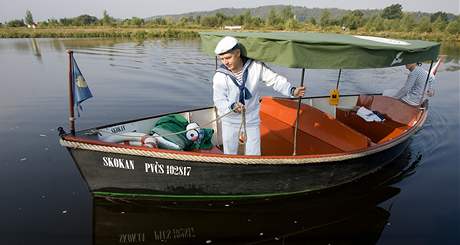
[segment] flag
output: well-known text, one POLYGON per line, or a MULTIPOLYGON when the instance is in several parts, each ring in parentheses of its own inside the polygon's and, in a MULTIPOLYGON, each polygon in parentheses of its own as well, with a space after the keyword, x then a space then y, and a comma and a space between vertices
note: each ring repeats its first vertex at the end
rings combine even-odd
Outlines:
POLYGON ((80 115, 78 110, 82 110, 81 103, 86 100, 92 97, 93 96, 87 84, 85 79, 80 70, 73 56, 72 57, 72 84, 73 88, 74 106, 77 110, 78 118, 80 115))

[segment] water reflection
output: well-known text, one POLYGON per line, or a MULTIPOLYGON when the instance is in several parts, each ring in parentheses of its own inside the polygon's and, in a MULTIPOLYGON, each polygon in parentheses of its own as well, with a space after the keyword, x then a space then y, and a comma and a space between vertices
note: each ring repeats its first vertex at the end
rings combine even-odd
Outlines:
POLYGON ((94 199, 94 244, 134 243, 139 244, 238 244, 242 243, 259 244, 376 244, 391 216, 390 209, 394 201, 384 202, 395 198, 401 190, 388 185, 399 181, 414 171, 414 167, 420 160, 420 156, 414 159, 408 149, 402 155, 381 171, 358 182, 329 191, 302 196, 270 200, 240 201, 199 202, 141 200, 104 198, 100 197, 94 199))

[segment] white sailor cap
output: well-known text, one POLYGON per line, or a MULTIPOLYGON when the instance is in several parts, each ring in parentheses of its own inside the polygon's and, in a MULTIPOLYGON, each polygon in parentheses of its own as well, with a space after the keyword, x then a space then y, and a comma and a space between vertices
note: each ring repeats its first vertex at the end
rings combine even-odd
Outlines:
POLYGON ((229 36, 224 36, 226 37, 222 38, 216 46, 215 50, 215 54, 217 55, 222 54, 231 50, 238 44, 238 40, 236 38, 229 36))

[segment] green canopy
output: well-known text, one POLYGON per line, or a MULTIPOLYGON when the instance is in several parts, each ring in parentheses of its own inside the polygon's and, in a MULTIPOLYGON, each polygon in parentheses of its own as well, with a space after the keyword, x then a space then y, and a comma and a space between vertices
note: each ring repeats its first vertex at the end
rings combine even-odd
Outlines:
POLYGON ((428 60, 436 60, 439 53, 440 43, 416 40, 400 40, 367 36, 304 32, 274 32, 270 33, 250 32, 201 32, 202 50, 211 55, 215 55, 214 50, 218 42, 225 36, 232 36, 238 39, 242 47, 243 54, 249 58, 286 67, 297 68, 322 69, 337 69, 342 68, 346 69, 375 68, 396 66, 428 60))

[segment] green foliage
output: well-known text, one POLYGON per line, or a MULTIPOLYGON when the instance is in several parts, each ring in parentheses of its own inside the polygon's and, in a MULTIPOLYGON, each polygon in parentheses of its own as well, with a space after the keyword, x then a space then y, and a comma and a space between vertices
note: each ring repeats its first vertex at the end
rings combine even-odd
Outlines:
POLYGON ((415 31, 423 33, 426 32, 430 32, 432 31, 431 26, 431 22, 429 17, 423 17, 419 23, 418 23, 416 28, 415 31))
POLYGON ((34 22, 32 14, 30 10, 28 10, 27 9, 26 14, 24 21, 26 25, 32 25, 34 22))
POLYGON ((432 24, 432 30, 436 32, 443 32, 447 26, 447 22, 442 16, 438 16, 438 17, 432 24))
POLYGON ((266 25, 269 26, 277 26, 280 22, 280 18, 278 16, 277 11, 273 8, 272 8, 269 13, 266 20, 266 25))
POLYGON ((385 8, 384 9, 382 13, 382 18, 387 19, 401 19, 403 14, 402 11, 402 5, 400 4, 393 4, 385 8))
POLYGON ((22 27, 26 26, 24 22, 23 21, 23 20, 16 19, 16 20, 9 21, 7 24, 7 27, 22 27))
POLYGON ((341 22, 342 26, 343 26, 351 30, 355 30, 362 26, 363 20, 363 14, 362 12, 358 10, 354 10, 343 16, 341 22))
POLYGON ((372 32, 376 32, 385 31, 384 20, 380 15, 375 15, 371 17, 366 24, 365 27, 366 30, 372 32))
POLYGON ((85 14, 77 17, 72 20, 72 24, 76 26, 79 26, 92 25, 96 24, 98 21, 97 17, 92 16, 85 14))
POLYGON ((460 28, 460 18, 440 11, 430 15, 422 13, 403 13, 401 4, 394 4, 381 11, 374 11, 372 16, 368 17, 370 12, 366 10, 342 11, 343 15, 337 14, 336 10, 323 10, 319 15, 319 10, 315 10, 316 14, 304 15, 296 8, 285 6, 268 8, 262 14, 248 9, 237 14, 230 12, 216 12, 211 15, 202 14, 198 15, 184 15, 180 18, 172 17, 161 17, 147 20, 137 17, 128 18, 123 20, 112 18, 105 9, 101 19, 88 15, 82 15, 73 18, 51 19, 39 23, 42 28, 32 31, 25 29, 15 29, 9 27, 21 27, 34 20, 30 11, 26 11, 25 21, 15 20, 0 25, 9 28, 1 28, 0 37, 115 37, 143 39, 156 37, 175 38, 197 37, 196 29, 220 29, 227 25, 240 25, 247 31, 257 30, 261 31, 280 30, 299 31, 318 30, 318 24, 323 31, 342 32, 341 27, 353 33, 372 35, 388 36, 413 39, 427 39, 440 40, 444 39, 459 40, 460 28), (294 10, 298 13, 300 17, 295 17, 294 10), (77 27, 81 28, 64 28, 62 27, 77 27), (105 26, 121 28, 108 28, 105 26))
POLYGON ((399 31, 408 32, 413 31, 416 25, 415 17, 411 14, 407 14, 407 13, 403 15, 403 17, 400 22, 400 28, 396 29, 399 31))
POLYGON ((430 21, 433 22, 437 21, 439 19, 442 21, 447 22, 448 20, 448 14, 444 12, 440 11, 439 11, 435 13, 430 16, 430 21))
POLYGON ((104 10, 103 12, 103 16, 101 20, 102 25, 107 26, 111 26, 115 21, 115 19, 108 14, 107 10, 104 10))
POLYGON ((320 26, 323 28, 327 26, 331 23, 331 14, 328 10, 324 10, 321 14, 320 19, 320 26))
POLYGON ((132 17, 129 21, 129 25, 140 27, 140 26, 144 25, 144 20, 140 18, 136 17, 132 17))
POLYGON ((445 30, 447 32, 451 34, 460 34, 460 17, 457 17, 456 20, 450 22, 447 26, 445 30))

